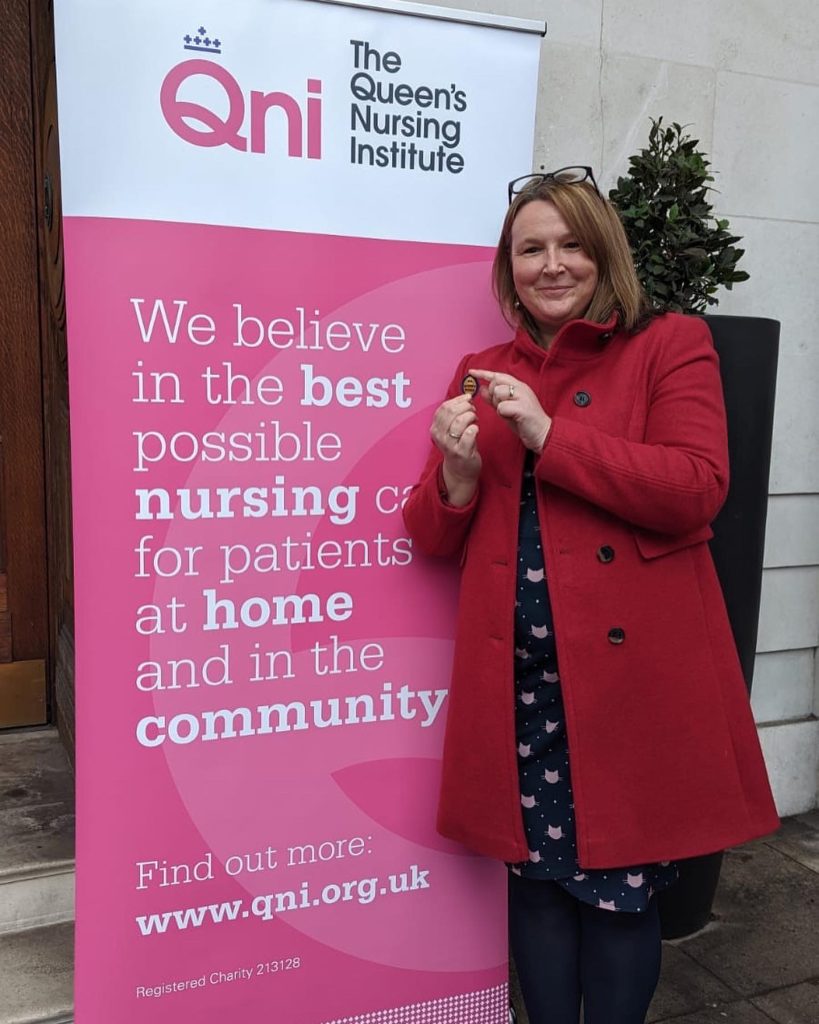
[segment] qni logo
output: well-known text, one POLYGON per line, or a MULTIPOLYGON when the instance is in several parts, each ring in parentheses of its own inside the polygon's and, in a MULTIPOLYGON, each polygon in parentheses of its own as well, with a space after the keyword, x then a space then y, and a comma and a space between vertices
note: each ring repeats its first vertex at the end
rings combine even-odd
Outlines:
MULTIPOLYGON (((239 82, 226 68, 212 60, 199 57, 185 60, 171 68, 163 81, 160 92, 160 104, 165 120, 173 132, 188 143, 207 148, 227 145, 242 152, 267 153, 269 140, 271 147, 286 140, 280 136, 283 131, 286 138, 287 157, 321 159, 322 131, 321 80, 308 77, 303 100, 283 91, 262 92, 253 88, 246 94, 239 82), (220 87, 227 101, 227 116, 221 117, 209 106, 179 96, 195 89, 193 81, 183 92, 185 84, 202 77, 210 79, 220 87), (270 130, 272 138, 268 140, 268 112, 274 109, 280 112, 270 130)), ((222 39, 210 36, 203 25, 196 32, 183 37, 183 49, 213 56, 222 54, 222 39)))

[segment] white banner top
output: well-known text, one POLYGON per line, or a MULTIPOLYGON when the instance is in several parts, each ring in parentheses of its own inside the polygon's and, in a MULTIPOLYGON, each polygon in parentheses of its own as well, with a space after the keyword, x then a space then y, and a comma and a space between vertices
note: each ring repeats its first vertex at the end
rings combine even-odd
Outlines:
POLYGON ((533 124, 540 39, 525 21, 519 33, 481 25, 448 23, 389 10, 378 11, 310 0, 256 0, 235 11, 217 0, 201 0, 186 13, 162 0, 141 0, 138 11, 104 0, 96 0, 94 18, 72 18, 70 4, 56 3, 65 215, 217 224, 348 236, 494 245, 506 202, 505 182, 530 170, 531 132, 520 127, 533 124), (146 15, 153 25, 152 38, 143 38, 146 15))
POLYGON ((412 2, 412 0, 316 0, 322 2, 377 11, 387 11, 466 24, 473 24, 537 34, 542 36, 546 34, 546 21, 526 19, 510 16, 438 6, 422 2, 412 2))

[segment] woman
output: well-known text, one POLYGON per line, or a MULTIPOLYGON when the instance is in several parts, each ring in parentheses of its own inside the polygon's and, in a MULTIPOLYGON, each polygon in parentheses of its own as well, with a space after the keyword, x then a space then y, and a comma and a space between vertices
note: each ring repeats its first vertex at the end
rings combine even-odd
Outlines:
POLYGON ((514 340, 463 358, 431 428, 434 451, 405 508, 405 522, 418 547, 431 555, 461 557, 462 582, 439 814, 440 832, 510 865, 510 937, 531 1024, 577 1024, 582 999, 586 1024, 642 1023, 659 976, 660 938, 655 893, 676 879, 675 859, 712 852, 774 830, 778 824, 725 608, 706 542, 728 486, 725 418, 717 360, 707 328, 700 319, 652 312, 636 277, 623 228, 586 167, 514 181, 494 264, 494 285, 503 313, 516 328, 514 340))

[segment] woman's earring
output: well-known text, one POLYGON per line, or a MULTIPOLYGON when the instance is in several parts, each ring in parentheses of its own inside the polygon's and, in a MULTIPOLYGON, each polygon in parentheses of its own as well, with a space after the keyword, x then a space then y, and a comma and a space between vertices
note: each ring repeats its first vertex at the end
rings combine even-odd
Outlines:
POLYGON ((516 296, 513 305, 515 309, 519 309, 521 305, 520 299, 516 296))

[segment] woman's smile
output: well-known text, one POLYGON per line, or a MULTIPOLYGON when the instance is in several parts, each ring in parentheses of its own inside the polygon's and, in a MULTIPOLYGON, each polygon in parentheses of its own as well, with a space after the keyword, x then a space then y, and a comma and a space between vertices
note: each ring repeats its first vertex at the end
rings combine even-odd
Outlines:
POLYGON ((540 329, 541 341, 547 346, 560 328, 568 321, 583 316, 593 297, 598 283, 598 271, 595 263, 583 249, 557 208, 551 202, 536 200, 524 205, 513 222, 511 238, 512 273, 518 299, 540 329))

